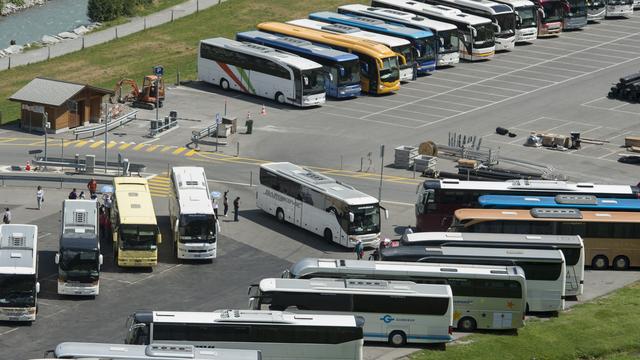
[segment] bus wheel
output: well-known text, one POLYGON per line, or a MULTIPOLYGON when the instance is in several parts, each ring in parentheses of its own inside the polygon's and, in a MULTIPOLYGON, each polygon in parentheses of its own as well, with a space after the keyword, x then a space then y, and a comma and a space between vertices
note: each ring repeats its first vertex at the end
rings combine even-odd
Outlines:
POLYGON ((278 208, 276 212, 276 217, 279 222, 283 223, 285 222, 285 218, 283 210, 280 208, 278 208))
POLYGON ((327 229, 324 230, 324 239, 329 243, 333 243, 333 235, 331 230, 327 228, 327 229))
POLYGON ((229 83, 226 79, 222 78, 220 82, 220 87, 224 90, 229 90, 229 83))
POLYGON ((402 346, 406 344, 406 335, 401 331, 394 331, 390 333, 389 338, 389 344, 390 344, 397 347, 402 346))
POLYGON ((627 270, 630 266, 630 262, 627 256, 618 256, 614 258, 613 262, 613 266, 614 270, 627 270))
POLYGON ((598 255, 593 258, 591 265, 592 269, 597 270, 604 270, 608 269, 609 265, 609 261, 607 257, 603 255, 598 255))
POLYGON ((460 331, 465 332, 472 332, 477 329, 477 324, 475 320, 472 318, 468 317, 464 317, 458 321, 457 329, 460 331))
POLYGON ((281 92, 277 92, 275 96, 275 99, 277 103, 282 105, 285 104, 285 97, 281 92))

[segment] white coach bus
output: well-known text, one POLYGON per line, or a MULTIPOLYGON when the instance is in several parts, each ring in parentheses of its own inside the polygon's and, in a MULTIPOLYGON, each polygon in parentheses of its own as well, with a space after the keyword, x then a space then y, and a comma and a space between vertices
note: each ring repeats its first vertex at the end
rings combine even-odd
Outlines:
POLYGON ((214 348, 215 349, 201 348, 197 348, 192 345, 153 344, 149 345, 131 345, 96 343, 65 342, 57 345, 55 349, 45 352, 45 358, 50 359, 102 360, 182 360, 186 359, 199 360, 258 360, 262 359, 260 351, 254 350, 226 349, 214 348))
POLYGON ((219 37, 200 41, 198 60, 198 80, 220 86, 224 90, 232 89, 254 95, 269 98, 281 104, 290 104, 303 107, 322 105, 325 101, 324 72, 320 64, 293 54, 256 44, 239 42, 219 37))
POLYGON ((380 234, 380 213, 383 209, 386 218, 388 218, 387 210, 380 206, 378 199, 361 192, 350 186, 339 182, 332 178, 288 162, 261 164, 260 169, 260 183, 256 193, 257 207, 276 217, 279 221, 291 223, 323 237, 328 242, 334 242, 352 249, 359 239, 365 246, 375 247, 379 244, 380 234))
POLYGON ((249 290, 250 298, 249 307, 258 310, 283 310, 307 314, 349 314, 364 318, 364 339, 368 341, 385 341, 394 346, 401 346, 407 343, 446 343, 452 340, 453 303, 450 285, 440 284, 418 284, 406 281, 393 281, 366 279, 280 279, 270 278, 262 280, 258 285, 251 286, 249 290))
POLYGON ((202 167, 173 167, 171 171, 171 195, 169 201, 169 213, 172 232, 174 252, 179 259, 215 259, 217 252, 217 235, 219 228, 217 219, 214 213, 212 201, 205 172, 202 167))
POLYGON ((364 320, 359 317, 344 315, 326 315, 296 314, 288 312, 244 310, 219 310, 211 312, 137 311, 127 319, 127 336, 124 343, 141 345, 158 344, 186 344, 201 348, 219 348, 260 350, 264 360, 300 359, 313 360, 329 359, 342 360, 363 360, 363 330, 364 320))

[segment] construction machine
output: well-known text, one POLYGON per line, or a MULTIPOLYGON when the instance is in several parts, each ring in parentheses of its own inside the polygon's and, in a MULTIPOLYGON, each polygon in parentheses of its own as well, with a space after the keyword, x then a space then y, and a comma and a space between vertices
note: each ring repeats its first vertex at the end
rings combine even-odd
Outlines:
POLYGON ((131 106, 134 107, 151 110, 155 109, 156 103, 162 108, 165 97, 165 89, 163 79, 155 75, 148 75, 144 77, 142 88, 139 88, 135 80, 129 79, 123 79, 117 82, 114 90, 114 94, 109 101, 114 104, 116 100, 121 103, 131 102, 131 106), (130 86, 131 90, 125 94, 122 93, 122 87, 126 85, 130 86))

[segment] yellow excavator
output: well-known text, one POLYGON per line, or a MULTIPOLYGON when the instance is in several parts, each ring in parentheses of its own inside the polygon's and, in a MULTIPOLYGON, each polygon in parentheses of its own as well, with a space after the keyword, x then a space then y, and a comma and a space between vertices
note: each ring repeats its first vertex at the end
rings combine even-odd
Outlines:
POLYGON ((119 102, 120 103, 126 103, 131 102, 131 106, 144 109, 153 110, 157 105, 162 108, 165 97, 165 88, 163 79, 159 78, 155 75, 148 75, 144 77, 142 88, 139 88, 135 80, 129 79, 123 79, 117 82, 114 90, 114 94, 110 99, 111 103, 119 102), (122 93, 122 88, 126 85, 130 86, 131 90, 125 94, 122 93))

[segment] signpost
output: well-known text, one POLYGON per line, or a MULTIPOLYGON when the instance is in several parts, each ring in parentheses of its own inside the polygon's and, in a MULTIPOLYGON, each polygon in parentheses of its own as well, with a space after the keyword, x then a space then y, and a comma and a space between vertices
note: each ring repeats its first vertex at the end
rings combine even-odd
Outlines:
POLYGON ((221 118, 220 113, 216 113, 215 119, 216 123, 216 152, 218 152, 218 146, 219 130, 222 120, 221 118))
POLYGON ((23 105, 23 109, 34 113, 38 113, 42 114, 42 128, 44 132, 45 138, 44 160, 47 161, 47 156, 48 138, 47 133, 48 135, 48 130, 51 126, 51 124, 48 120, 48 116, 43 105, 23 105))
POLYGON ((381 144, 380 151, 381 162, 380 175, 379 193, 378 200, 381 201, 382 201, 381 197, 383 182, 383 176, 384 162, 384 158, 385 146, 381 144))
POLYGON ((157 77, 155 83, 156 81, 156 87, 155 85, 156 91, 155 97, 156 99, 156 124, 158 123, 159 119, 159 95, 160 79, 162 78, 164 71, 163 66, 159 65, 153 67, 153 72, 157 77))

